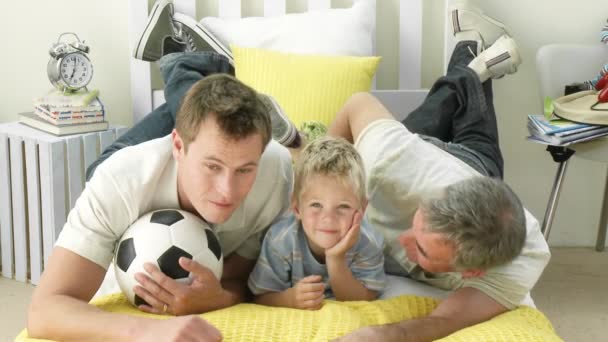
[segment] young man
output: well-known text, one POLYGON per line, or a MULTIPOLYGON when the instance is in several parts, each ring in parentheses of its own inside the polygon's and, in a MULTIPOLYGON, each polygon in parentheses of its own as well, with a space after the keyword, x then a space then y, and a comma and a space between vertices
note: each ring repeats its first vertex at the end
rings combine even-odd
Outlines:
POLYGON ((498 78, 516 71, 520 58, 514 41, 506 35, 501 24, 485 16, 476 8, 461 3, 451 11, 456 38, 461 40, 453 52, 447 74, 436 82, 424 103, 401 123, 396 121, 377 99, 368 94, 358 94, 349 99, 330 128, 330 134, 344 137, 354 142, 363 159, 368 177, 369 202, 366 214, 371 224, 383 233, 387 244, 385 251, 387 273, 409 277, 452 292, 428 317, 360 329, 344 337, 339 341, 433 341, 469 326, 485 321, 521 304, 540 276, 550 257, 550 253, 535 218, 523 209, 518 198, 502 180, 503 164, 499 148, 495 113, 492 103, 491 78, 498 78))
MULTIPOLYGON (((152 210, 164 208, 180 208, 199 215, 211 224, 219 239, 225 258, 222 280, 216 279, 210 271, 199 264, 182 257, 179 265, 193 274, 192 284, 181 284, 162 274, 157 267, 135 276, 140 285, 134 291, 149 304, 144 311, 184 316, 227 307, 243 301, 247 293, 246 281, 258 255, 263 235, 272 222, 288 207, 292 181, 291 159, 288 150, 270 137, 285 137, 285 129, 277 131, 277 124, 270 123, 280 117, 276 109, 269 114, 273 102, 227 74, 207 75, 232 68, 227 58, 211 52, 195 52, 187 54, 170 54, 160 62, 167 86, 165 90, 168 102, 145 118, 114 145, 117 151, 104 161, 95 165, 83 192, 68 216, 38 287, 34 293, 28 316, 28 331, 30 336, 62 340, 220 340, 221 334, 198 316, 185 316, 162 321, 107 313, 87 304, 98 289, 111 262, 116 244, 122 234, 138 217, 152 210)), ((150 18, 158 23, 171 20, 172 6, 163 1, 150 18)), ((159 25, 151 25, 144 35, 153 38, 159 25)))

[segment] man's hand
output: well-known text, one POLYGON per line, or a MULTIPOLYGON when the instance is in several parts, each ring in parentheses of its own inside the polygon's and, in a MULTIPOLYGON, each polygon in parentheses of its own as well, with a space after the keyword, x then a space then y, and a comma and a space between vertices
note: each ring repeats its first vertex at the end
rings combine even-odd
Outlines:
POLYGON ((317 310, 321 308, 324 297, 325 284, 321 282, 322 277, 318 275, 311 275, 302 279, 293 287, 285 291, 289 291, 291 296, 291 307, 299 309, 317 310))
POLYGON ((325 254, 327 262, 333 261, 329 259, 339 260, 343 260, 346 253, 349 250, 356 244, 359 238, 360 232, 360 228, 362 216, 360 212, 357 210, 353 216, 353 220, 351 226, 345 235, 337 244, 330 248, 326 249, 325 254))
POLYGON ((192 282, 188 284, 180 283, 162 273, 159 268, 149 262, 143 266, 149 276, 143 273, 137 273, 134 278, 142 285, 134 287, 134 292, 150 305, 140 305, 140 309, 149 313, 178 315, 195 314, 201 313, 225 307, 227 293, 222 286, 220 282, 209 269, 190 259, 181 256, 179 263, 182 268, 192 274, 192 282))

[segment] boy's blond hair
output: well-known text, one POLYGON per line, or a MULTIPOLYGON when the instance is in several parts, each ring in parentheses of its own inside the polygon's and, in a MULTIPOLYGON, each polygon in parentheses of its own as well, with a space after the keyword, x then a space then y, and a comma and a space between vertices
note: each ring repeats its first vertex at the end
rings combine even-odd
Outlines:
POLYGON ((299 199, 307 180, 310 176, 319 175, 334 177, 345 184, 352 187, 354 192, 362 203, 366 202, 365 179, 365 174, 362 160, 359 154, 355 149, 354 146, 342 138, 330 137, 326 136, 313 141, 307 145, 301 153, 296 163, 294 173, 294 184, 293 199, 297 201, 299 199))

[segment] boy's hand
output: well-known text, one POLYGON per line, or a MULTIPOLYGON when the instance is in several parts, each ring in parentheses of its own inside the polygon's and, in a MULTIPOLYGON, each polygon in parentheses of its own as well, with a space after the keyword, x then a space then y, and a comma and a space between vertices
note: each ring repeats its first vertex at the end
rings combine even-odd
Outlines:
POLYGON ((316 310, 321 308, 324 295, 325 285, 321 281, 322 277, 318 275, 311 275, 300 280, 295 286, 288 290, 291 292, 291 300, 292 304, 291 307, 299 309, 316 310))
POLYGON ((326 249, 325 253, 327 262, 331 262, 330 258, 331 259, 338 260, 342 260, 347 251, 353 247, 357 242, 359 238, 362 215, 359 211, 356 211, 353 217, 353 220, 351 226, 345 235, 337 244, 330 248, 326 249))

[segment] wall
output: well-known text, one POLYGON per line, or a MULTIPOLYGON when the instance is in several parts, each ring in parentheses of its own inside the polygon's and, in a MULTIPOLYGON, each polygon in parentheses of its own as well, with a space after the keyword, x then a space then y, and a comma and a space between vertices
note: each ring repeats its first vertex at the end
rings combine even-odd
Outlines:
MULTIPOLYGON (((16 113, 31 110, 31 100, 51 88, 46 75, 47 49, 63 31, 74 31, 91 46, 91 57, 96 68, 92 86, 100 90, 111 122, 128 125, 132 123, 130 111, 129 60, 131 53, 128 46, 128 2, 124 0, 94 1, 90 0, 16 1, 1 0, 3 6, 0 15, 3 52, 0 56, 0 80, 0 122, 16 120, 16 113)), ((507 24, 520 46, 524 63, 517 74, 495 82, 495 101, 506 168, 506 180, 520 195, 530 211, 542 221, 556 166, 542 146, 526 142, 526 114, 538 113, 540 106, 535 68, 535 53, 540 46, 555 42, 599 44, 599 31, 608 16, 608 2, 604 0, 586 0, 578 1, 560 0, 514 1, 478 0, 486 12, 507 24)), ((552 245, 594 245, 607 168, 599 163, 573 158, 570 163, 550 241, 552 245)), ((425 0, 423 85, 427 87, 441 74, 443 21, 442 0, 425 0)), ((378 83, 378 88, 394 88, 397 82, 395 46, 392 42, 397 24, 398 0, 376 0, 380 5, 378 13, 378 30, 383 38, 377 41, 378 53, 387 55, 379 71, 382 81, 378 83)), ((242 12, 247 15, 259 15, 261 11, 261 0, 248 1, 242 12)), ((302 11, 305 7, 304 0, 288 0, 288 11, 302 11)), ((342 7, 350 5, 348 0, 333 0, 334 6, 342 7)), ((214 5, 206 1, 204 7, 216 10, 214 5)))

